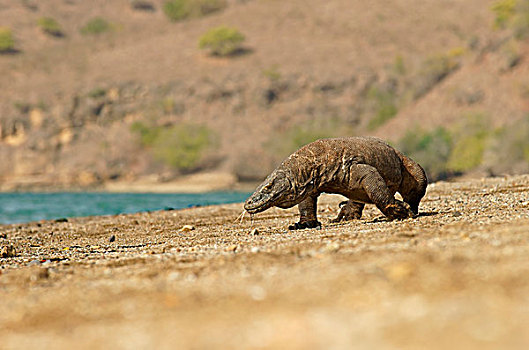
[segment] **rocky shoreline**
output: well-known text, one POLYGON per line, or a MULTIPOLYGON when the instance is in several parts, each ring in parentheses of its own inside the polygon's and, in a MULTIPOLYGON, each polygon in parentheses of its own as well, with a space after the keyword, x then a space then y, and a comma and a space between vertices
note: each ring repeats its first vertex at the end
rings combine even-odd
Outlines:
POLYGON ((34 177, 27 177, 12 179, 4 179, 0 184, 0 192, 43 192, 72 191, 89 191, 143 193, 198 193, 218 191, 252 191, 258 183, 256 182, 240 182, 232 173, 214 172, 201 173, 184 176, 174 180, 160 181, 156 176, 149 176, 127 181, 123 180, 107 181, 98 183, 76 184, 58 184, 47 178, 38 176, 34 177))

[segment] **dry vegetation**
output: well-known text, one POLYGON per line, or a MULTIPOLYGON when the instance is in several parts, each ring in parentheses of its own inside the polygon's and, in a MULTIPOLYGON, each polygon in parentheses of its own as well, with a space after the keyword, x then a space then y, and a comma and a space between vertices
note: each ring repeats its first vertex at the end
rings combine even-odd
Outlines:
POLYGON ((210 171, 229 173, 244 181, 262 178, 287 154, 300 145, 319 137, 372 134, 392 141, 425 164, 432 180, 470 172, 497 174, 527 172, 527 151, 505 154, 509 149, 526 149, 528 136, 516 130, 525 130, 529 108, 527 22, 527 1, 482 0, 441 2, 437 1, 366 2, 341 0, 279 1, 254 0, 92 1, 51 0, 46 2, 0 0, 0 70, 2 95, 0 99, 0 176, 3 190, 39 186, 99 186, 110 181, 133 182, 160 174, 159 180, 169 181, 187 173, 210 171), (161 137, 179 128, 191 127, 207 131, 216 141, 183 150, 163 139, 146 144, 135 126, 140 124, 156 130, 169 129, 161 137), (231 35, 210 35, 207 53, 200 49, 201 40, 214 28, 230 28, 231 35), (193 164, 173 160, 190 151, 193 164), (446 154, 435 155, 433 143, 441 142, 446 154), (479 115, 480 129, 465 127, 474 122, 479 115), (175 147, 174 154, 167 154, 167 146, 175 147), (420 130, 413 140, 409 132, 420 130))

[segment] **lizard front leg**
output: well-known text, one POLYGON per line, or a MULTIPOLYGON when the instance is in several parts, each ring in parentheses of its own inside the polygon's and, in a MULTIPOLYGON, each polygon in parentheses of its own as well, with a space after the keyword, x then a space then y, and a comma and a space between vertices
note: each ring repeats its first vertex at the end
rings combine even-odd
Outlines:
POLYGON ((321 226, 321 223, 317 221, 317 203, 318 195, 314 195, 307 198, 298 204, 298 208, 300 213, 300 221, 294 224, 289 226, 289 230, 293 230, 309 228, 313 228, 321 226))
POLYGON ((409 218, 415 216, 409 204, 395 199, 381 175, 374 167, 364 164, 358 164, 355 169, 360 175, 361 179, 360 184, 369 198, 377 207, 389 220, 409 218))

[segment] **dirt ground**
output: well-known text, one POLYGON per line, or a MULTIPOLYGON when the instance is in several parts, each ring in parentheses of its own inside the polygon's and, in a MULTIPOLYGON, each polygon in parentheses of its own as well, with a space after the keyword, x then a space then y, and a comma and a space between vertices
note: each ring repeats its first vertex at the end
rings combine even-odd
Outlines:
POLYGON ((352 349, 526 349, 529 344, 529 176, 521 176, 432 184, 421 204, 419 218, 387 223, 375 207, 368 207, 362 220, 343 224, 329 224, 341 197, 325 196, 320 200, 319 213, 324 228, 289 232, 286 226, 296 219, 297 210, 272 209, 240 222, 236 220, 242 209, 240 204, 126 215, 70 219, 66 222, 45 222, 0 226, 0 241, 5 257, 0 258, 0 349, 99 349, 103 348, 132 349, 352 349))

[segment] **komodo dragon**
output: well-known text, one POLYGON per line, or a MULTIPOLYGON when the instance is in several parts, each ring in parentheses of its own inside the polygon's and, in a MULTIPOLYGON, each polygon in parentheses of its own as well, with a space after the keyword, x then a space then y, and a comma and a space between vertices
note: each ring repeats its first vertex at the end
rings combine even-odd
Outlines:
POLYGON ((419 203, 425 193, 427 185, 427 177, 422 167, 411 159, 381 140, 373 137, 349 137, 342 138, 320 139, 302 147, 287 158, 273 171, 247 200, 244 205, 245 210, 251 214, 258 213, 274 206, 286 209, 298 204, 300 215, 300 221, 290 226, 290 230, 319 227, 321 223, 317 221, 317 198, 322 192, 342 194, 350 200, 341 203, 339 213, 333 222, 360 218, 365 204, 375 204, 382 213, 391 220, 417 216, 419 203), (400 193, 404 202, 393 198, 396 192, 400 193))

